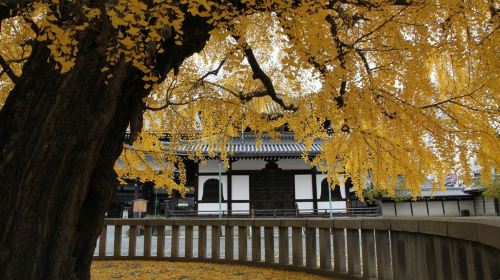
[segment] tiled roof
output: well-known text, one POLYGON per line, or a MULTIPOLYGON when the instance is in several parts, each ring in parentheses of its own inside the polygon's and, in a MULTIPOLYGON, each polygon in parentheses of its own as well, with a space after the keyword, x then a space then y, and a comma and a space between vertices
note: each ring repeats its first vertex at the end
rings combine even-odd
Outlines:
MULTIPOLYGON (((257 137, 251 133, 244 133, 240 137, 236 137, 230 140, 228 145, 226 145, 226 152, 232 157, 301 157, 304 151, 311 156, 318 154, 321 150, 321 143, 319 140, 315 141, 309 149, 302 143, 296 143, 293 133, 284 133, 279 136, 278 140, 272 138, 268 136, 262 136, 262 142, 258 145, 257 137)), ((213 147, 201 141, 185 141, 176 152, 181 155, 198 151, 200 151, 204 154, 208 154, 213 147)), ((168 142, 164 144, 168 147, 168 142)))
MULTIPOLYGON (((458 187, 450 187, 442 191, 439 189, 434 190, 431 188, 422 188, 422 191, 420 196, 418 197, 429 198, 434 198, 457 197, 469 197, 472 195, 471 194, 464 192, 464 188, 458 187)), ((395 189, 395 193, 396 197, 411 197, 411 193, 410 190, 406 189, 395 189)))

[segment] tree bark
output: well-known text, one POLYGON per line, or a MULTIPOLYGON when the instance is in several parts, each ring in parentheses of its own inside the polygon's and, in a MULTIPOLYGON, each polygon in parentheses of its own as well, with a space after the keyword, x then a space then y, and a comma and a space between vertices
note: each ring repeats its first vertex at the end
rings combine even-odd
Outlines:
MULTIPOLYGON (((138 116, 134 114, 146 94, 140 72, 124 62, 117 63, 112 69, 113 77, 106 85, 106 73, 100 72, 106 61, 106 50, 109 39, 106 30, 94 31, 85 31, 80 37, 79 49, 74 68, 66 74, 60 74, 55 70, 45 43, 36 43, 20 79, 9 96, 0 114, 0 279, 89 279, 90 264, 105 212, 109 206, 117 184, 116 175, 113 169, 114 164, 121 151, 127 126, 138 116)), ((165 53, 157 55, 157 70, 164 74, 181 64, 184 59, 201 50, 208 39, 210 27, 198 17, 185 20, 183 46, 176 46, 172 40, 164 42, 165 53)))

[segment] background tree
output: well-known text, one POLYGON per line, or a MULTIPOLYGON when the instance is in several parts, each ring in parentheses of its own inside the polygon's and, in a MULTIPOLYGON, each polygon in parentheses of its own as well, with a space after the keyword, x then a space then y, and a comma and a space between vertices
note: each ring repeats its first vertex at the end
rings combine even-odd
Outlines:
MULTIPOLYGON (((0 279, 84 279, 89 277, 89 266, 104 214, 109 205, 117 183, 113 165, 122 152, 124 140, 132 144, 144 130, 135 146, 127 145, 122 157, 133 168, 117 169, 131 176, 146 152, 161 151, 160 163, 169 174, 181 163, 174 157, 175 144, 188 137, 211 144, 226 159, 224 144, 246 126, 259 133, 276 135, 275 128, 286 123, 306 146, 316 139, 323 139, 323 152, 310 163, 323 167, 333 186, 341 179, 338 174, 350 175, 359 195, 368 175, 377 188, 390 192, 398 179, 404 176, 406 186, 416 194, 428 174, 437 174, 436 185, 442 185, 446 173, 457 170, 468 177, 469 159, 474 155, 484 170, 499 166, 498 26, 498 4, 494 1, 342 1, 218 1, 150 0, 78 1, 74 0, 40 1, 0 0, 1 39, 0 62, 0 183, 0 279), (154 134, 170 131, 171 149, 162 149, 154 134), (325 122, 331 125, 329 134, 325 128, 325 122), (128 127, 131 138, 124 139, 128 127)), ((179 185, 166 177, 159 185, 182 188, 182 178, 179 185)))

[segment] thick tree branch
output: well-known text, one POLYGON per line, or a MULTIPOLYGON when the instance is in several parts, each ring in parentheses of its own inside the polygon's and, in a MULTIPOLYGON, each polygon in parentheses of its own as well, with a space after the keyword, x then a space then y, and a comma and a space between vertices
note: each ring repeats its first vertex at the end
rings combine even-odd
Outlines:
POLYGON ((29 16, 25 15, 23 17, 24 21, 28 24, 35 34, 38 35, 40 34, 40 28, 38 26, 29 16))
POLYGON ((5 73, 7 74, 12 81, 13 83, 17 83, 19 80, 19 78, 13 71, 10 67, 7 61, 0 55, 0 65, 5 73))
MULTIPOLYGON (((243 51, 253 72, 253 78, 261 81, 265 88, 267 94, 263 95, 262 96, 262 92, 259 92, 259 95, 248 95, 244 96, 248 101, 255 97, 268 96, 276 103, 281 106, 284 110, 291 111, 297 111, 298 107, 293 104, 287 105, 278 95, 275 90, 274 86, 270 77, 263 71, 258 62, 250 46, 245 42, 240 45, 242 45, 243 51)), ((235 36, 237 42, 239 38, 235 36)))

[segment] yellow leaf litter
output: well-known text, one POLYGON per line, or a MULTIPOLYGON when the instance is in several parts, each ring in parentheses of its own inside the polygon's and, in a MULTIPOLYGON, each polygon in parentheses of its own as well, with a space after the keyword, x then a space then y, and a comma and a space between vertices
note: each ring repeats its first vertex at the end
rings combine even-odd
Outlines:
POLYGON ((160 261, 93 261, 91 269, 91 280, 126 279, 143 280, 150 279, 158 280, 169 279, 189 280, 208 279, 249 279, 253 280, 264 279, 311 280, 332 279, 300 272, 295 272, 276 269, 254 267, 250 266, 227 264, 219 264, 199 262, 182 262, 160 261))

